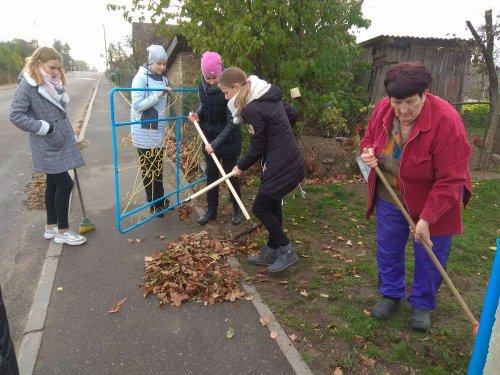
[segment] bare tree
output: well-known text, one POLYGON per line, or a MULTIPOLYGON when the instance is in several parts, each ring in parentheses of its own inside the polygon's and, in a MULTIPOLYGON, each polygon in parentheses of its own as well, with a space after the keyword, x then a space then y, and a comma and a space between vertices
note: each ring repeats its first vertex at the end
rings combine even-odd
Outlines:
POLYGON ((489 79, 489 93, 490 109, 488 130, 485 141, 485 152, 484 159, 479 164, 479 168, 483 169, 488 167, 489 161, 492 153, 500 153, 500 131, 498 130, 500 122, 500 112, 499 85, 496 67, 494 61, 494 41, 499 29, 499 24, 493 25, 492 18, 492 10, 485 11, 485 24, 483 28, 484 34, 482 38, 469 20, 466 23, 472 34, 476 43, 480 49, 487 68, 489 79))

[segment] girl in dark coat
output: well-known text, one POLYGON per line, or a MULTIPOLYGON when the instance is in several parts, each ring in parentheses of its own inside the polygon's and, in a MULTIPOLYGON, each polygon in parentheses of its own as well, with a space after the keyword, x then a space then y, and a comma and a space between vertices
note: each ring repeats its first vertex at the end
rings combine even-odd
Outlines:
MULTIPOLYGON (((229 173, 233 168, 241 151, 241 129, 239 124, 233 123, 231 113, 228 109, 226 99, 217 84, 223 69, 220 55, 215 52, 207 51, 202 55, 201 62, 202 78, 199 86, 200 106, 197 112, 190 115, 189 119, 199 121, 201 128, 209 143, 204 149, 206 165, 207 186, 219 178, 219 170, 211 155, 214 151, 218 158, 222 160, 222 165, 225 173, 229 173)), ((198 219, 198 224, 205 225, 211 220, 216 220, 218 205, 218 186, 207 192, 207 200, 208 208, 206 213, 198 219)), ((233 204, 232 224, 237 225, 243 220, 240 209, 231 193, 231 200, 233 204)), ((238 195, 241 196, 239 179, 233 176, 230 181, 238 195)))
POLYGON ((298 185, 304 176, 304 162, 293 133, 282 99, 281 91, 276 87, 254 76, 247 77, 241 69, 234 67, 229 67, 223 72, 219 80, 219 86, 227 99, 229 99, 228 105, 233 117, 233 122, 239 124, 244 121, 247 125, 250 136, 250 145, 248 150, 239 160, 233 170, 238 176, 259 160, 261 161, 261 184, 252 208, 253 213, 263 224, 269 232, 269 238, 266 246, 262 248, 258 256, 249 256, 248 263, 259 265, 268 265, 268 272, 280 272, 298 261, 298 257, 282 228, 282 199, 298 185))

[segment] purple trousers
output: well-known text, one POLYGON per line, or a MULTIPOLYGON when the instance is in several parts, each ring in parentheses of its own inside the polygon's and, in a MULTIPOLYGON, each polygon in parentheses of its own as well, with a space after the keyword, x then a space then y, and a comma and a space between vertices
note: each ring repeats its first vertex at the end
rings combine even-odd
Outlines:
MULTIPOLYGON (((403 215, 395 205, 377 197, 376 208, 377 236, 377 260, 379 275, 379 291, 383 296, 398 299, 406 299, 405 267, 405 248, 410 234, 409 225, 403 215)), ((420 243, 413 241, 413 246, 415 259, 413 285, 408 301, 412 307, 427 311, 435 309, 437 291, 442 281, 442 277, 424 248, 420 243)), ((451 244, 452 236, 431 236, 434 253, 445 270, 451 244)))

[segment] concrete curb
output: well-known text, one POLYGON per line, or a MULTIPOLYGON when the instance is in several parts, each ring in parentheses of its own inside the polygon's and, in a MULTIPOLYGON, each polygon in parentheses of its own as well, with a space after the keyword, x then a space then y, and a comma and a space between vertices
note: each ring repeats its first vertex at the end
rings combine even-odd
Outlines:
POLYGON ((79 135, 77 140, 78 144, 84 140, 87 127, 90 117, 91 111, 97 92, 101 77, 99 76, 92 96, 87 109, 86 115, 82 124, 79 135))

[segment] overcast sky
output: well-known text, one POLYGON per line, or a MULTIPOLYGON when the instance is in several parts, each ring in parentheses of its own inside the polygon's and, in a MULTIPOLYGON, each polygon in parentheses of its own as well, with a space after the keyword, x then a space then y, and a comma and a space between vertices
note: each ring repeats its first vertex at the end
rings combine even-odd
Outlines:
MULTIPOLYGON (((14 2, 9 0, 2 2, 0 14, 0 40, 5 41, 17 38, 28 40, 37 39, 41 45, 52 45, 54 39, 59 39, 69 44, 73 58, 86 61, 92 66, 103 69, 105 65, 104 54, 104 40, 103 25, 105 26, 107 43, 123 42, 125 37, 131 34, 131 25, 123 19, 120 12, 106 11, 106 3, 130 4, 132 0, 21 0, 14 2)), ((387 35, 448 38, 454 37, 471 38, 471 33, 466 29, 465 21, 470 20, 476 27, 484 23, 484 10, 493 9, 494 19, 500 11, 500 0, 365 0, 363 6, 364 15, 373 21, 370 28, 356 33, 360 42, 382 34, 387 35), (497 8, 492 8, 495 2, 497 8)))

